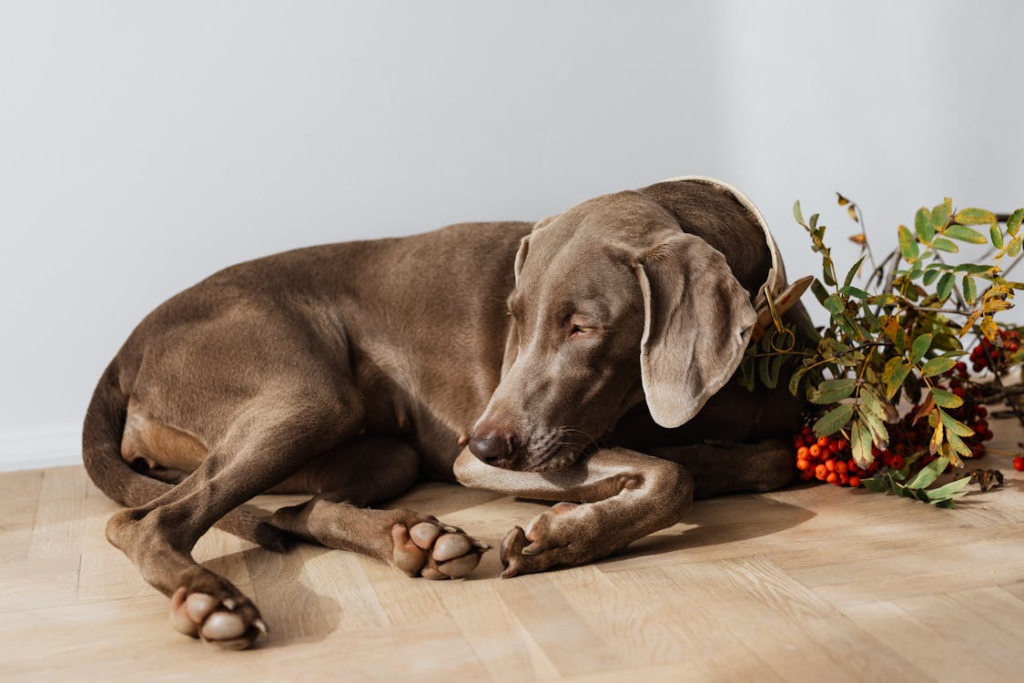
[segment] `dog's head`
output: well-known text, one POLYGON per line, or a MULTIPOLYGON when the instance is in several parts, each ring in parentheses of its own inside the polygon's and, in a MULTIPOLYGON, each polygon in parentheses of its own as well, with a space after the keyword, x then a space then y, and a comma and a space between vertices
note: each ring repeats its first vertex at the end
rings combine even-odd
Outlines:
POLYGON ((753 273, 745 280, 763 282, 765 246, 763 233, 753 216, 721 189, 677 181, 597 198, 537 224, 531 234, 522 240, 515 262, 516 285, 507 302, 511 322, 500 382, 470 439, 470 450, 486 463, 513 470, 550 471, 567 467, 611 429, 626 410, 644 399, 656 423, 671 428, 687 422, 732 377, 748 342, 755 316, 750 293, 736 278, 736 268, 753 273), (733 264, 710 241, 722 246, 738 241, 733 264))

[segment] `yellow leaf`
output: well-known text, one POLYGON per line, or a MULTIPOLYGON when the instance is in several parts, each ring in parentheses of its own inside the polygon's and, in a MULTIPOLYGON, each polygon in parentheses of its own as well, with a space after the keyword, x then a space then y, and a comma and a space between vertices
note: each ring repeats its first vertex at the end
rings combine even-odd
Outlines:
POLYGON ((840 206, 844 206, 850 203, 850 200, 842 195, 842 194, 837 192, 837 201, 840 206))
MULTIPOLYGON (((998 329, 995 322, 990 316, 986 315, 983 318, 980 324, 980 328, 985 336, 990 342, 995 343, 998 336, 998 329)), ((996 345, 1001 345, 1001 343, 996 345)))
POLYGON ((942 452, 942 456, 949 460, 955 468, 963 468, 963 462, 952 447, 948 443, 943 445, 942 452))
POLYGON ((963 337, 970 332, 974 325, 977 321, 981 314, 977 311, 973 311, 970 315, 966 322, 961 329, 958 335, 959 337, 963 337))
POLYGON ((866 237, 864 233, 859 233, 850 236, 849 239, 852 242, 861 246, 865 245, 866 241, 866 237))
POLYGON ((989 314, 1000 311, 1011 309, 1013 305, 1009 302, 999 298, 988 298, 984 304, 984 313, 989 314))
POLYGON ((993 284, 986 293, 986 297, 990 297, 1005 296, 1010 294, 1012 290, 1009 286, 1002 284, 993 284))
POLYGON ((859 222, 854 204, 850 204, 847 208, 848 213, 852 220, 859 222))
POLYGON ((941 420, 937 420, 935 429, 929 443, 929 452, 932 456, 938 453, 943 441, 943 424, 941 420))
POLYGON ((895 343, 897 340, 897 334, 900 328, 900 326, 896 316, 888 316, 883 324, 883 330, 888 338, 895 343))

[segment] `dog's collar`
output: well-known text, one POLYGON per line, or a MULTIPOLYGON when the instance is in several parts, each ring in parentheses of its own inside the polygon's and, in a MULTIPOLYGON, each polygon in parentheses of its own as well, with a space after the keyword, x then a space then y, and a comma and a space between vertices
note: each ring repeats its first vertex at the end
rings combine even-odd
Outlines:
POLYGON ((700 183, 718 188, 731 194, 756 220, 762 229, 771 257, 771 266, 765 281, 758 291, 753 303, 757 318, 752 331, 752 338, 756 340, 761 338, 773 319, 773 308, 775 315, 780 316, 794 306, 812 282, 814 277, 806 276, 787 286, 785 270, 781 254, 762 214, 750 199, 734 187, 720 180, 702 176, 681 176, 671 178, 662 182, 675 182, 684 181, 700 183))

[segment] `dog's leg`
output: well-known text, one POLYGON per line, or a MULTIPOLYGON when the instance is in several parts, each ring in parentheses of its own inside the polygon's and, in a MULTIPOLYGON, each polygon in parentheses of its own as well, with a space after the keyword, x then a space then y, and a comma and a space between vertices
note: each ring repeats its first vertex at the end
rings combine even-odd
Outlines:
POLYGON ((373 510, 361 506, 385 501, 402 493, 416 480, 419 464, 418 454, 410 445, 396 440, 371 437, 345 444, 335 452, 320 457, 273 491, 278 492, 297 490, 319 494, 308 502, 278 510, 271 520, 274 525, 308 540, 328 547, 363 553, 389 563, 410 575, 436 579, 459 578, 474 570, 488 545, 468 536, 462 530, 439 522, 436 518, 407 509, 373 510))
POLYGON ((334 502, 318 496, 303 504, 278 510, 271 519, 274 525, 314 542, 328 547, 358 552, 387 562, 413 577, 419 576, 431 579, 461 578, 476 568, 482 554, 489 549, 488 545, 469 536, 461 529, 442 523, 432 516, 405 509, 378 510, 358 507, 346 502, 334 502))
POLYGON ((235 507, 287 478, 311 459, 357 431, 363 412, 353 389, 350 414, 344 413, 344 402, 310 400, 308 396, 273 395, 255 399, 238 411, 238 417, 212 447, 200 467, 172 490, 145 505, 115 514, 107 525, 107 538, 125 553, 151 585, 172 598, 171 623, 178 631, 230 648, 246 648, 266 629, 253 603, 226 579, 197 564, 190 555, 194 544, 211 525, 235 507))
POLYGON ((525 528, 515 527, 502 542, 501 559, 506 568, 503 577, 542 571, 556 566, 581 564, 606 556, 642 537, 680 521, 693 501, 694 481, 684 467, 676 463, 621 448, 599 450, 565 470, 543 473, 510 471, 485 465, 466 449, 455 462, 455 474, 463 485, 541 500, 564 501, 533 519, 525 528))

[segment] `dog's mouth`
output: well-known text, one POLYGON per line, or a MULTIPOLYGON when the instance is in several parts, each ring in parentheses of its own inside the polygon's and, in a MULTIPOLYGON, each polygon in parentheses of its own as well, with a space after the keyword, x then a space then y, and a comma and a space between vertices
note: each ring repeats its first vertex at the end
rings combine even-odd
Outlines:
POLYGON ((570 467, 582 458, 596 450, 598 446, 596 441, 588 438, 587 442, 573 443, 566 443, 559 440, 552 440, 541 448, 534 449, 532 453, 527 453, 525 458, 510 457, 506 462, 494 463, 496 466, 511 470, 528 472, 543 473, 558 471, 570 467))

